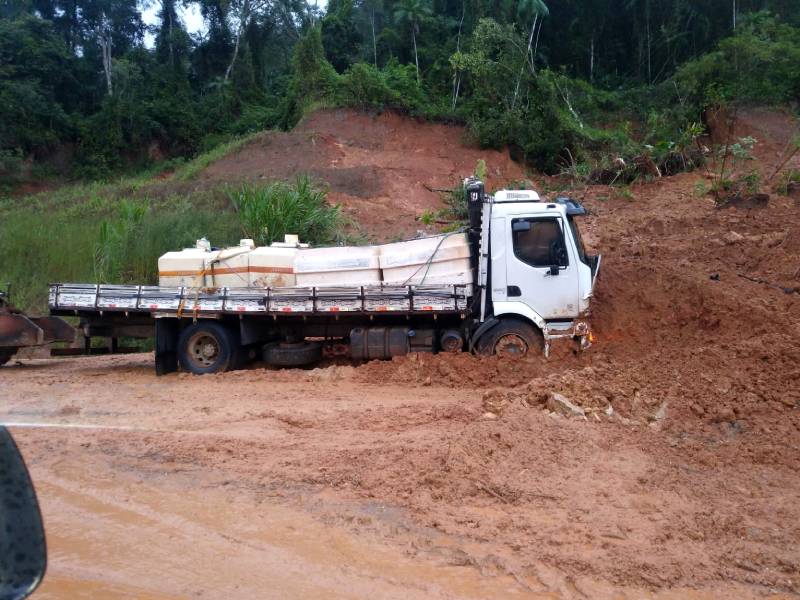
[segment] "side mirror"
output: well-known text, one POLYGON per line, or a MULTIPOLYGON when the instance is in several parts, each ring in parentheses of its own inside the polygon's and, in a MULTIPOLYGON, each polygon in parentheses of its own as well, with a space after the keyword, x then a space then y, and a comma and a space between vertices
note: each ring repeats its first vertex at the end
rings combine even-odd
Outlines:
POLYGON ((34 488, 24 461, 12 437, 5 427, 0 427, 0 600, 21 600, 30 595, 38 586, 43 579, 46 568, 46 548, 44 530, 40 511, 34 488))
POLYGON ((557 265, 551 265, 549 268, 549 275, 554 276, 558 276, 560 273, 560 267, 557 265))

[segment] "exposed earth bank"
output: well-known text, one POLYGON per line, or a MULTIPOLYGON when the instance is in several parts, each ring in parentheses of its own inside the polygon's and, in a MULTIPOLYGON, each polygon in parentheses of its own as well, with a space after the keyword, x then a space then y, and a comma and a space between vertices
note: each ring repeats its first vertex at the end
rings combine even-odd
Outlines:
POLYGON ((333 361, 312 370, 251 369, 215 376, 153 375, 150 355, 14 361, 0 369, 1 421, 35 425, 13 429, 39 487, 51 550, 50 570, 40 598, 106 596, 155 598, 236 596, 240 597, 717 598, 797 597, 800 583, 800 200, 773 194, 766 206, 719 208, 695 192, 702 171, 631 187, 632 198, 619 198, 602 185, 578 192, 591 212, 583 227, 588 245, 604 255, 593 316, 597 342, 586 354, 555 345, 553 358, 511 362, 460 355, 414 356, 357 366, 333 361))

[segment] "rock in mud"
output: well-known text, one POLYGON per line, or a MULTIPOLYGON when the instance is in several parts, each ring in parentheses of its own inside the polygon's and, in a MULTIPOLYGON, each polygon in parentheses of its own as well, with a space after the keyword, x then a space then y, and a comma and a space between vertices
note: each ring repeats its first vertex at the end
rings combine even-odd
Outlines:
POLYGON ((652 417, 652 421, 657 422, 661 422, 666 418, 667 412, 667 403, 665 400, 659 407, 652 417))
POLYGON ((731 408, 727 407, 719 407, 715 413, 713 420, 716 423, 731 422, 737 419, 734 412, 731 408))
POLYGON ((580 407, 572 403, 564 396, 553 391, 548 398, 547 403, 547 408, 552 411, 566 416, 581 417, 585 418, 585 411, 580 407))
POLYGON ((722 239, 726 244, 731 245, 735 244, 744 240, 744 236, 734 231, 730 231, 723 235, 722 239))
POLYGON ((508 398, 506 393, 498 389, 492 389, 483 393, 482 404, 484 410, 488 414, 492 413, 498 416, 508 404, 508 398))

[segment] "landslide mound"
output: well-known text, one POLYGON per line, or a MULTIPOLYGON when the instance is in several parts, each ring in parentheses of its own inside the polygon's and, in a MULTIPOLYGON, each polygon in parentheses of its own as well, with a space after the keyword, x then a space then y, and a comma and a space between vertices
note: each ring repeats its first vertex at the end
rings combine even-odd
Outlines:
POLYGON ((479 159, 485 160, 487 167, 487 187, 494 189, 525 178, 525 171, 504 152, 476 148, 466 143, 464 128, 457 126, 431 123, 389 112, 373 115, 343 109, 318 111, 305 118, 292 132, 268 132, 209 166, 201 175, 201 180, 233 182, 256 180, 291 179, 301 174, 307 174, 330 186, 329 201, 340 204, 362 227, 363 232, 371 239, 381 241, 408 235, 423 227, 417 220, 423 213, 441 208, 442 204, 438 189, 453 189, 464 176, 473 172, 479 159))

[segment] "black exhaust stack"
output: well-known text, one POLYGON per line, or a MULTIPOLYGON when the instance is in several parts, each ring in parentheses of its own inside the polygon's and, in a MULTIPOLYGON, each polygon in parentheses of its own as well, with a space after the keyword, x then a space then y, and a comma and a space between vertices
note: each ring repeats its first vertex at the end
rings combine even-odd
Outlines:
POLYGON ((465 180, 466 198, 468 206, 469 226, 470 230, 480 236, 482 215, 483 205, 485 197, 485 190, 484 183, 476 178, 472 177, 465 180))

